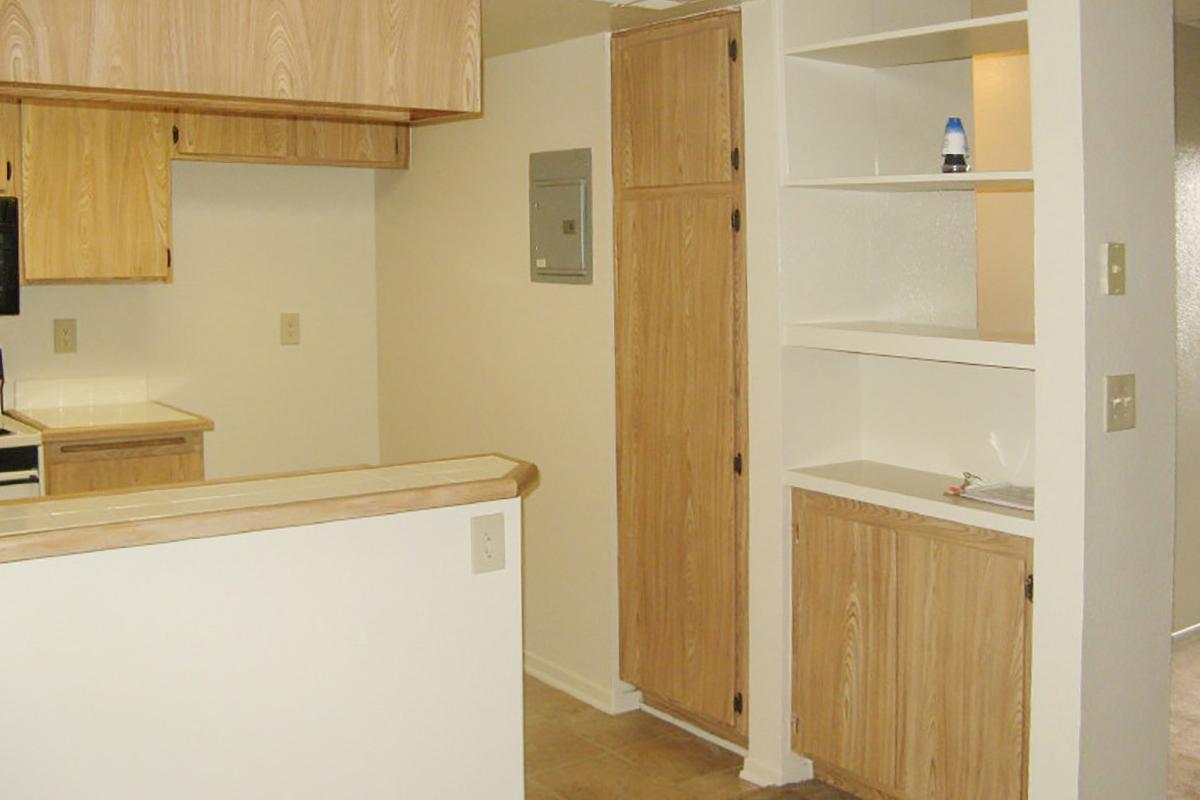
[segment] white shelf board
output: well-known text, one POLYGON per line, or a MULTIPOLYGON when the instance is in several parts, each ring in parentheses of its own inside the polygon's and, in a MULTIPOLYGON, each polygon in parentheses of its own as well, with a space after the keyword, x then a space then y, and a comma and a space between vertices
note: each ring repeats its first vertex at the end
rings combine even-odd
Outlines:
POLYGON ((785 186, 795 188, 868 191, 909 192, 938 191, 970 191, 981 189, 1033 190, 1034 184, 1033 171, 1015 171, 1011 172, 973 172, 950 174, 933 173, 912 175, 866 176, 800 179, 785 179, 785 186))
POLYGON ((1036 368, 1035 345, 1028 341, 997 341, 980 339, 975 330, 894 323, 870 322, 830 322, 826 323, 797 323, 788 327, 785 342, 787 346, 943 362, 1032 370, 1036 368))
POLYGON ((1018 12, 877 34, 827 41, 790 50, 786 55, 843 64, 876 68, 962 59, 982 54, 1028 50, 1028 12, 1018 12))
POLYGON ((943 495, 946 489, 961 482, 961 479, 872 461, 850 462, 785 470, 785 484, 806 490, 850 499, 1028 538, 1034 538, 1036 526, 1033 513, 943 495))

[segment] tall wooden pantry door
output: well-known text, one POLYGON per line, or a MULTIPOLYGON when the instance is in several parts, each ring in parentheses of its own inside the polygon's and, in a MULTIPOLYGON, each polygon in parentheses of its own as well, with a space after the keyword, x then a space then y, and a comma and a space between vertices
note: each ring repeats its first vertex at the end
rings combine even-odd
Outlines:
POLYGON ((616 256, 617 435, 622 679, 639 687, 648 702, 729 739, 746 741, 746 515, 745 278, 743 234, 742 108, 739 12, 724 12, 614 35, 612 39, 616 256))

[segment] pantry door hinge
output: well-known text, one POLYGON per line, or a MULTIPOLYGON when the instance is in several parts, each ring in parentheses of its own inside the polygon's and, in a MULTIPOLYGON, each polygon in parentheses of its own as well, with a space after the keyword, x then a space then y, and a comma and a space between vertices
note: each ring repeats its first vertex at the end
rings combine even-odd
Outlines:
POLYGON ((743 694, 739 692, 734 695, 733 702, 733 709, 735 714, 739 715, 743 713, 744 705, 743 694))
POLYGON ((1024 590, 1027 601, 1033 602, 1034 596, 1034 576, 1031 574, 1025 578, 1024 585, 1024 590))
POLYGON ((740 148, 736 147, 732 149, 731 158, 732 168, 736 171, 740 169, 741 159, 740 148))
POLYGON ((743 475, 743 457, 741 453, 737 453, 733 460, 733 468, 736 475, 743 475))
POLYGON ((739 47, 737 39, 731 39, 729 43, 729 54, 730 60, 736 62, 738 59, 739 51, 739 47))
POLYGON ((732 214, 731 222, 734 232, 740 232, 742 227, 742 215, 740 209, 735 209, 732 214))

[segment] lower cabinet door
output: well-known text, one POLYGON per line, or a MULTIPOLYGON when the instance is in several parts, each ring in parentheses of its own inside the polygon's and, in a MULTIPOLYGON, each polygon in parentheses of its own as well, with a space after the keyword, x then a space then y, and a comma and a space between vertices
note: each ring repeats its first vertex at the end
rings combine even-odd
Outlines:
POLYGON ((895 783, 897 711, 897 636, 896 532, 856 516, 851 503, 811 494, 800 498, 794 539, 795 657, 793 702, 795 706, 794 749, 818 763, 848 771, 874 786, 891 788, 895 783))
POLYGON ((840 498, 796 490, 794 496, 793 577, 793 750, 815 761, 818 777, 865 797, 907 800, 1020 800, 1026 796, 1030 603, 1024 590, 1033 557, 1030 540, 840 498))
POLYGON ((1020 551, 1026 540, 996 539, 997 549, 983 549, 916 534, 898 536, 899 604, 899 743, 898 784, 902 796, 935 800, 1019 800, 1025 793, 1027 610, 1024 585, 1028 571, 1027 556, 1020 551))

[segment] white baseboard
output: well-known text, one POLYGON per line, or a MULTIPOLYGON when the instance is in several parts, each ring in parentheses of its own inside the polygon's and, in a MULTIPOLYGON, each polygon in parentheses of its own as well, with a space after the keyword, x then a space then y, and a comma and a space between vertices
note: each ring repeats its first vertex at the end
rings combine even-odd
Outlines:
POLYGON ((1195 636, 1200 636, 1200 623, 1187 627, 1173 633, 1171 638, 1174 640, 1178 640, 1188 638, 1195 636))
POLYGON ((766 765, 747 757, 743 764, 743 768, 739 776, 743 780, 759 786, 778 786, 807 781, 814 778, 812 761, 798 757, 792 757, 789 762, 781 767, 776 765, 766 765))
POLYGON ((640 709, 648 714, 675 726, 703 740, 741 756, 743 760, 747 755, 746 749, 682 720, 676 718, 665 712, 647 705, 643 704, 640 709))
POLYGON ((529 651, 524 652, 524 671, 531 676, 571 696, 608 714, 618 714, 640 708, 640 692, 633 691, 631 698, 628 692, 616 693, 614 689, 592 681, 571 670, 562 667, 529 651))

